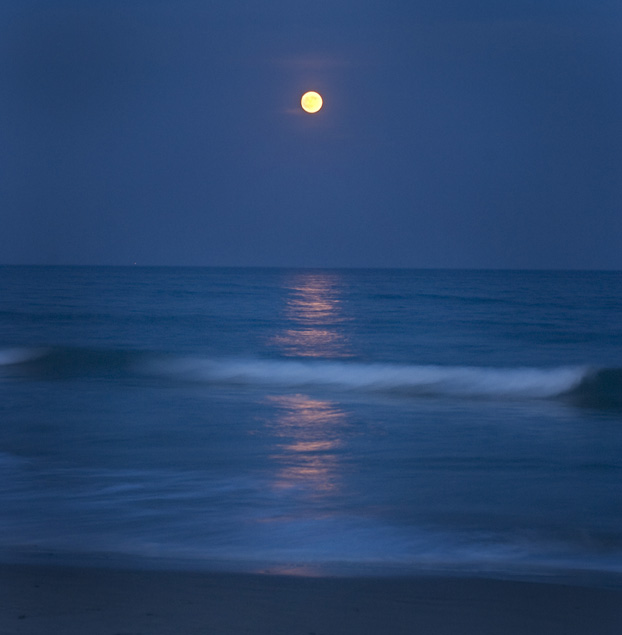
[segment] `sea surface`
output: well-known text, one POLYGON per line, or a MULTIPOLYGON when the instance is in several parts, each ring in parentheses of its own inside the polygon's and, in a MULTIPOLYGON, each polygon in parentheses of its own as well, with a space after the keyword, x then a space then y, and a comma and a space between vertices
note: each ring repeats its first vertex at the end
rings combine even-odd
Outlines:
POLYGON ((98 267, 0 267, 0 556, 3 560, 141 562, 151 566, 309 574, 385 574, 430 572, 535 576, 622 573, 622 272, 580 272, 400 270, 326 270, 98 267))

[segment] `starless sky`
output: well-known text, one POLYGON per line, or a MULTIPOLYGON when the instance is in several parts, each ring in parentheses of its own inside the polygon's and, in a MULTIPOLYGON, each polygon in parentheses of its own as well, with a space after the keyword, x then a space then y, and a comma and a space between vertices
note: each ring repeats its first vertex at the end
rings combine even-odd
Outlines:
POLYGON ((618 0, 231 0, 0 0, 0 263, 85 264, 540 268, 622 268, 622 6, 618 0), (299 98, 307 89, 321 92, 325 106, 316 116, 303 113, 299 98))

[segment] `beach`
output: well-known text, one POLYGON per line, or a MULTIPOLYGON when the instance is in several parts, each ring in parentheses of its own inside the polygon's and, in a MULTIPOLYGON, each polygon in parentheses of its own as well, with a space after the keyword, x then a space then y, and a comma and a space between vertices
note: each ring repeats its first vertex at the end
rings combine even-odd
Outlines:
POLYGON ((428 576, 393 578, 345 578, 116 569, 46 565, 5 564, 0 566, 0 634, 30 635, 55 634, 70 635, 154 635, 177 634, 322 635, 410 634, 459 635, 546 635, 618 635, 622 622, 622 590, 553 583, 428 576))

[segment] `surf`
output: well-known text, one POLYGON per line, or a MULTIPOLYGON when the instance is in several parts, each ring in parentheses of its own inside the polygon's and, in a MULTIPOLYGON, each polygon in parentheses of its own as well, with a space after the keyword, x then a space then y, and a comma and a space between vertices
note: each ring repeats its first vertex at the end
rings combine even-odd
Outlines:
POLYGON ((146 378, 155 376, 164 381, 200 383, 208 385, 223 384, 271 389, 300 390, 320 389, 340 392, 371 393, 409 397, 440 397, 505 400, 563 399, 576 405, 588 407, 622 408, 622 368, 600 368, 587 365, 542 367, 504 367, 431 365, 296 359, 270 359, 255 357, 230 357, 184 356, 136 350, 119 350, 61 347, 42 348, 0 348, 0 372, 3 377, 50 379, 64 380, 90 376, 146 378))
POLYGON ((321 361, 245 359, 215 359, 188 358, 155 363, 150 370, 179 380, 294 389, 319 388, 340 391, 393 394, 416 397, 433 396, 437 397, 539 399, 553 398, 576 391, 584 382, 593 381, 591 369, 584 367, 525 368, 499 368, 466 366, 414 365, 321 361))

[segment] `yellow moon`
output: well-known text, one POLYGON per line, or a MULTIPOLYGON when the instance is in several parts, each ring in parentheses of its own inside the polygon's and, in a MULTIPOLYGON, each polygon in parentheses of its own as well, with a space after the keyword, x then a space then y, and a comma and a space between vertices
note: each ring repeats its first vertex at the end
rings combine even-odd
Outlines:
POLYGON ((315 113, 319 111, 322 107, 323 103, 322 97, 317 92, 313 91, 309 91, 304 94, 301 99, 301 105, 304 110, 309 113, 315 113))

